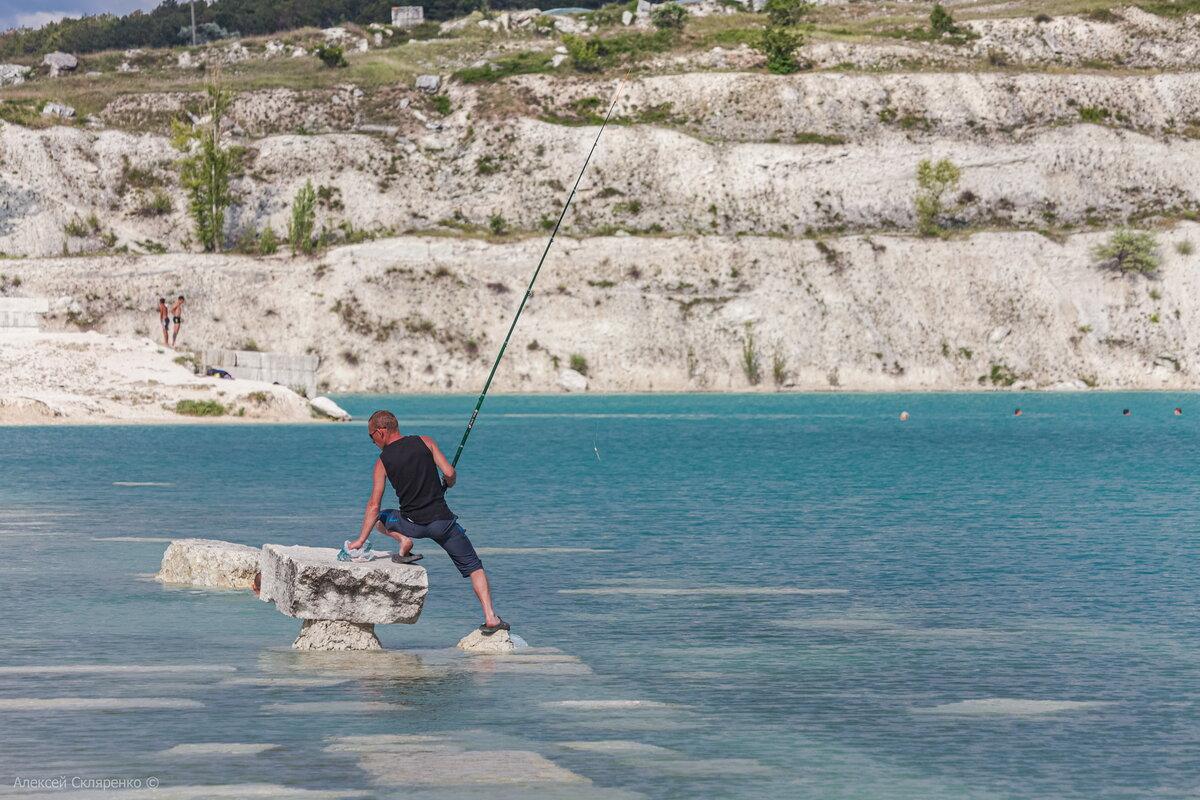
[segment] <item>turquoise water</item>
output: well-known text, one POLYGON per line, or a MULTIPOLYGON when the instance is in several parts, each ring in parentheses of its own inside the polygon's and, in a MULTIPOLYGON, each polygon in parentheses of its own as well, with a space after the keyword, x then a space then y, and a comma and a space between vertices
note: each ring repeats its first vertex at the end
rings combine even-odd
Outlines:
MULTIPOLYGON (((0 793, 26 794, 13 779, 61 776, 155 778, 176 796, 216 796, 220 785, 232 797, 321 789, 308 797, 835 798, 1176 798, 1200 794, 1199 490, 1196 481, 1200 410, 1195 395, 1021 395, 1024 417, 1011 416, 1015 395, 821 396, 496 397, 489 401, 466 451, 450 502, 479 548, 534 548, 483 554, 500 612, 539 651, 525 660, 467 659, 449 648, 480 621, 470 590, 440 550, 424 545, 432 589, 419 625, 379 627, 389 656, 323 662, 288 651, 299 625, 247 593, 165 589, 150 580, 166 544, 105 538, 191 536, 335 546, 357 530, 375 452, 362 425, 0 428, 0 701, 73 697, 185 701, 186 709, 54 710, 0 703, 0 793), (491 762, 500 781, 539 755, 574 783, 453 786, 491 762), (179 744, 275 744, 262 753, 167 752, 179 744), (429 735, 426 750, 380 735, 429 735), (89 665, 88 671, 48 675, 46 665, 89 665), (132 672, 128 665, 186 667, 182 672, 132 672)), ((458 398, 343 398, 356 416, 389 406, 407 430, 433 434, 451 451, 474 401, 458 398)))

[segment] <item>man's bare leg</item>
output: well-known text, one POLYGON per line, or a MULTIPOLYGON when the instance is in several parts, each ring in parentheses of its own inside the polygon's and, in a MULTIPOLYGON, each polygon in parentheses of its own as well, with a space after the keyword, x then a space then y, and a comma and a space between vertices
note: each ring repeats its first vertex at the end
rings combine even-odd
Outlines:
POLYGON ((414 544, 414 540, 409 537, 404 536, 402 533, 388 530, 384 527, 382 522, 377 522, 375 526, 376 531, 396 540, 400 545, 399 555, 402 557, 407 556, 413 548, 414 544))
POLYGON ((163 338, 164 342, 164 346, 170 346, 169 335, 169 331, 167 327, 163 325, 162 330, 163 338))
POLYGON ((492 605, 489 584, 484 570, 480 568, 472 572, 469 577, 474 591, 481 605, 485 618, 485 624, 491 626, 499 624, 500 618, 496 615, 492 605))
POLYGON ((180 331, 180 324, 175 324, 174 326, 173 335, 171 343, 171 347, 174 347, 177 343, 178 336, 180 331))

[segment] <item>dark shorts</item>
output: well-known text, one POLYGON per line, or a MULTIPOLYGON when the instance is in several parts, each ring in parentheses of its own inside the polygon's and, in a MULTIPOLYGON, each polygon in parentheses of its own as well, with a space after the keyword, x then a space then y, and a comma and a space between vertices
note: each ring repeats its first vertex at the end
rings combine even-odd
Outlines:
POLYGON ((380 512, 378 519, 387 530, 399 532, 406 536, 416 539, 431 539, 445 550, 463 577, 469 577, 471 573, 482 568, 482 563, 473 546, 465 534, 465 530, 455 519, 439 520, 423 526, 406 518, 397 509, 387 509, 380 512))
POLYGON ((173 321, 176 325, 181 324, 181 318, 180 316, 177 316, 173 317, 173 321))
POLYGON ((169 328, 170 324, 169 318, 164 317, 160 320, 164 329, 169 328))

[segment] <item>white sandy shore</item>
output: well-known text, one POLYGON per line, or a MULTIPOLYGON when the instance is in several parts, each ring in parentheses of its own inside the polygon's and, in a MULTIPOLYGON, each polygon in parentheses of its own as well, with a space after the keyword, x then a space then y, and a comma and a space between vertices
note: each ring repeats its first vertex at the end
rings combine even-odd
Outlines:
POLYGON ((106 424, 119 423, 314 422, 308 401, 288 388, 259 381, 233 380, 196 376, 190 367, 174 362, 180 354, 144 338, 113 337, 94 332, 81 333, 45 332, 28 329, 0 329, 0 424, 106 424), (180 400, 215 401, 230 410, 228 414, 215 417, 183 416, 174 410, 180 400))

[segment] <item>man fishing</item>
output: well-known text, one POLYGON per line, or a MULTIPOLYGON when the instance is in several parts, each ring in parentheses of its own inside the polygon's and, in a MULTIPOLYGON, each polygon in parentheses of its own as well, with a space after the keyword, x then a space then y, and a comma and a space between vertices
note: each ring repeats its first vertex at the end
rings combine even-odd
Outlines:
POLYGON ((481 605, 485 619, 479 630, 487 636, 511 628, 493 609, 487 577, 476 551, 444 499, 444 491, 456 483, 456 472, 431 436, 400 435, 396 418, 390 411, 380 410, 373 413, 368 422, 368 435, 381 452, 373 470, 373 485, 366 507, 360 535, 354 542, 345 542, 345 548, 352 558, 360 554, 373 529, 400 542, 400 552, 392 559, 401 563, 411 563, 422 557, 412 553, 413 539, 424 538, 432 539, 446 551, 463 577, 468 578, 481 605), (390 482, 397 495, 399 509, 380 509, 385 479, 390 482))

